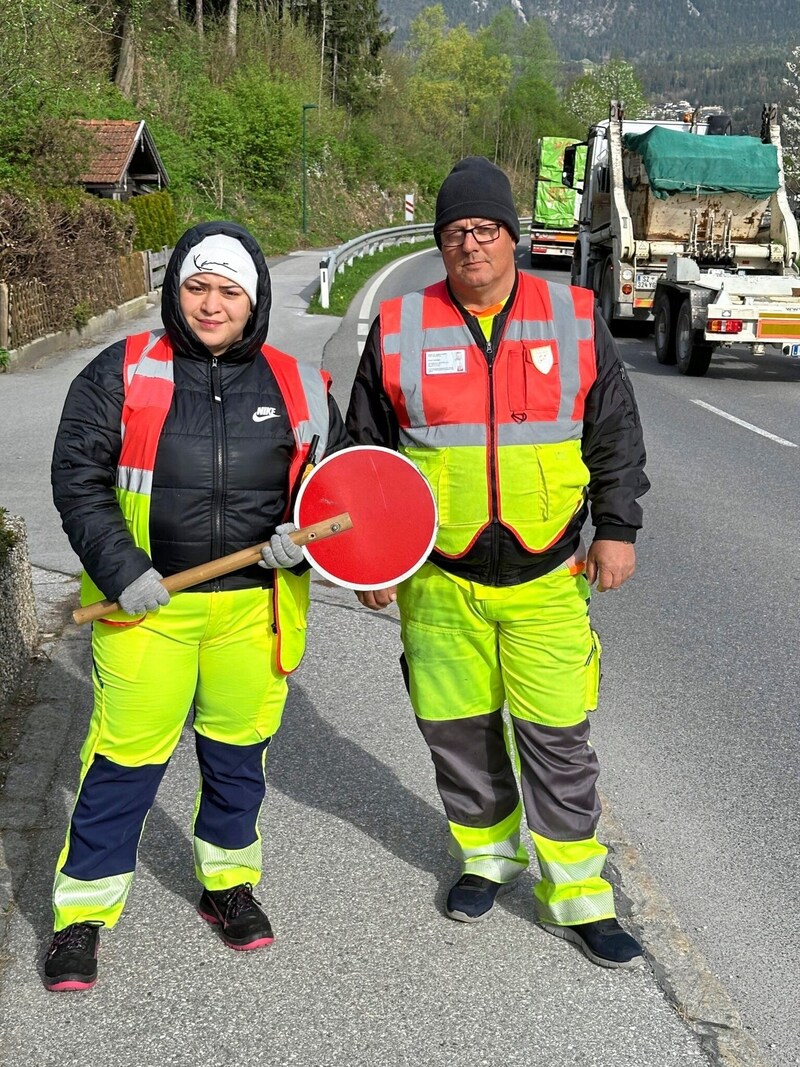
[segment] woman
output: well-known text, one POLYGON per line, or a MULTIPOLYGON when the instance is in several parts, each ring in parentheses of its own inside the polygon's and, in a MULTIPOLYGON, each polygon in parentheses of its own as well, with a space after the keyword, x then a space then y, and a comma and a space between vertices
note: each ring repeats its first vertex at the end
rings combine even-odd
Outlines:
POLYGON ((56 437, 52 469, 54 499, 70 542, 83 564, 82 602, 116 600, 122 609, 93 626, 94 713, 83 749, 80 785, 65 845, 58 860, 53 894, 55 935, 45 961, 45 985, 52 991, 85 990, 96 982, 99 928, 115 926, 133 880, 137 850, 144 822, 192 704, 200 781, 193 828, 195 871, 202 888, 199 912, 233 949, 255 949, 273 942, 269 919, 252 894, 262 872, 258 817, 265 791, 264 768, 267 746, 279 726, 287 692, 286 675, 298 665, 303 652, 309 576, 301 552, 288 537, 293 497, 306 464, 348 444, 340 413, 329 393, 330 376, 266 345, 271 298, 268 268, 256 240, 243 228, 228 221, 200 224, 181 236, 167 267, 162 294, 163 331, 127 337, 101 352, 72 382, 56 437), (160 578, 271 538, 262 562, 170 598, 160 578))

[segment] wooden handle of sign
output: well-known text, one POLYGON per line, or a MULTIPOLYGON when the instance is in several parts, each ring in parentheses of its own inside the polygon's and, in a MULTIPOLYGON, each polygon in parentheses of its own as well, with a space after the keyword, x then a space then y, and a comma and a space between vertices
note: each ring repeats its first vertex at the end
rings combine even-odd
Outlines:
MULTIPOLYGON (((164 578, 161 582, 170 593, 178 592, 258 562, 261 558, 261 551, 268 541, 164 578)), ((345 512, 323 521, 300 528, 288 535, 294 544, 302 546, 312 541, 321 540, 352 528, 352 523, 349 513, 345 512)), ((105 600, 74 610, 73 620, 79 625, 101 618, 120 608, 118 603, 105 600)))

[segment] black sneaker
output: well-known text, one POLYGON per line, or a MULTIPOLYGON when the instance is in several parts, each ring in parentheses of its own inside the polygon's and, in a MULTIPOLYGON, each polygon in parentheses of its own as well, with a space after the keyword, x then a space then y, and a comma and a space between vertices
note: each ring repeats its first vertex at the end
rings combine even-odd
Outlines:
POLYGON ((45 986, 50 991, 62 992, 67 991, 81 991, 90 989, 95 985, 97 977, 97 962, 99 931, 104 924, 98 920, 73 924, 55 933, 45 959, 45 986))
POLYGON ((642 946, 629 934, 623 929, 614 917, 576 925, 560 926, 542 922, 542 927, 556 936, 576 944, 591 961, 600 966, 608 968, 634 968, 642 965, 644 961, 642 946))
POLYGON ((219 926, 222 939, 231 947, 238 950, 251 950, 270 945, 274 940, 273 932, 268 918, 253 896, 252 884, 246 883, 221 891, 204 890, 198 908, 199 914, 209 923, 219 926))
POLYGON ((445 911, 449 917, 458 921, 472 923, 480 921, 488 917, 493 909, 497 895, 509 886, 492 881, 482 876, 471 874, 464 874, 453 886, 448 894, 445 911))

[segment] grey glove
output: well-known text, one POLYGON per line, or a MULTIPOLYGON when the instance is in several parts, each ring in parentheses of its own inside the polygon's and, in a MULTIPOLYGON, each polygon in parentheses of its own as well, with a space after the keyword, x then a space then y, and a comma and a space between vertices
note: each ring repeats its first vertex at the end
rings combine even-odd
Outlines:
POLYGON ((118 600, 121 609, 126 613, 132 615, 141 615, 148 611, 155 611, 160 606, 168 604, 170 600, 170 594, 160 581, 163 576, 152 567, 126 587, 119 595, 118 600))
POLYGON ((292 568, 303 562, 305 557, 301 546, 296 545, 288 535, 298 529, 293 522, 287 522, 276 527, 276 531, 272 536, 268 545, 264 546, 261 550, 262 559, 258 565, 267 569, 292 568))

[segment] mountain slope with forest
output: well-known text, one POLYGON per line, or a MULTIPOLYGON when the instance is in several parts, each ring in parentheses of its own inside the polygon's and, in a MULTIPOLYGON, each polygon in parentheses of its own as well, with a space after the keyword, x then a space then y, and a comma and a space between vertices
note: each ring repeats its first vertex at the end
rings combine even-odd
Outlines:
MULTIPOLYGON (((794 43, 800 42, 800 4, 795 0, 675 0, 669 3, 659 0, 477 0, 468 4, 461 0, 440 0, 451 25, 463 23, 471 30, 489 23, 496 12, 510 8, 526 19, 543 18, 561 56, 565 59, 588 59, 598 61, 612 57, 653 59, 671 53, 678 55, 701 47, 711 53, 728 54, 741 47, 765 46, 789 51, 794 43)), ((381 7, 400 40, 405 39, 412 19, 428 4, 427 0, 381 0, 381 7)))
MULTIPOLYGON (((698 106, 719 105, 732 115, 735 132, 758 134, 763 103, 776 101, 783 106, 789 94, 783 82, 792 47, 800 42, 800 2, 794 0, 680 0, 521 0, 439 0, 451 27, 463 22, 472 32, 488 24, 499 11, 513 11, 521 23, 541 18, 562 62, 566 81, 583 71, 586 61, 597 64, 621 58, 633 64, 651 103, 685 101, 698 106)), ((406 39, 412 20, 433 0, 379 0, 388 22, 395 27, 394 47, 401 47, 406 39)))

